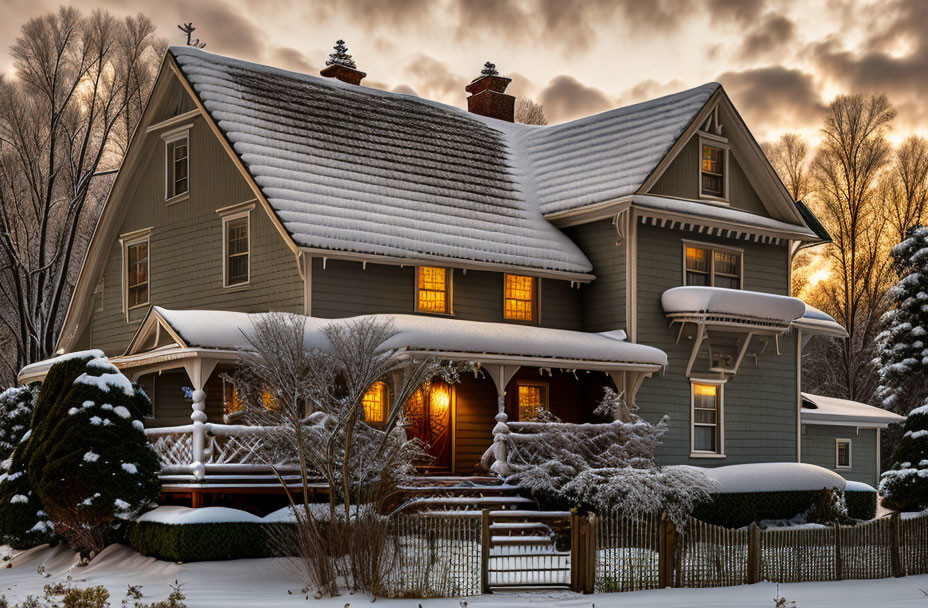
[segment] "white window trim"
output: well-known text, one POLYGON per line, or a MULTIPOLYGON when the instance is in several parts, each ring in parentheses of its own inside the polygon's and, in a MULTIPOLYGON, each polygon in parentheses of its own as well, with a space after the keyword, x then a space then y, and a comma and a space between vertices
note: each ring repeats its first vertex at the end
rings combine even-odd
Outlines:
MULTIPOLYGON (((681 254, 682 256, 682 285, 686 286, 687 282, 686 277, 687 273, 686 258, 686 252, 687 246, 709 250, 710 254, 714 251, 718 251, 735 254, 739 255, 739 289, 744 290, 744 249, 736 247, 686 239, 681 240, 683 245, 681 254)), ((710 277, 710 284, 714 282, 714 255, 710 255, 710 269, 709 273, 710 277)))
POLYGON ((725 379, 713 378, 702 379, 698 378, 691 378, 690 384, 690 458, 710 458, 722 459, 727 458, 725 451, 725 435, 724 414, 725 404, 724 393, 725 379), (719 387, 719 393, 718 397, 719 403, 716 422, 718 430, 718 452, 699 451, 695 449, 695 401, 694 384, 714 385, 719 387))
POLYGON ((191 176, 190 172, 191 160, 191 151, 189 134, 193 124, 187 124, 165 133, 161 137, 164 144, 165 172, 163 177, 164 185, 164 198, 166 204, 173 204, 188 199, 191 188, 191 176), (174 143, 183 140, 187 140, 187 190, 183 193, 174 196, 170 196, 169 183, 169 172, 172 165, 172 161, 169 157, 170 144, 174 143))
POLYGON ((851 470, 853 466, 852 440, 848 438, 835 438, 835 470, 851 470), (840 465, 839 460, 839 447, 841 443, 847 443, 848 449, 848 466, 840 465))
POLYGON ((222 266, 222 283, 224 288, 231 289, 243 288, 249 286, 251 282, 252 243, 251 230, 251 215, 253 204, 247 210, 236 213, 232 213, 222 216, 222 239, 223 243, 222 266), (247 257, 248 269, 247 267, 248 278, 245 282, 233 284, 228 284, 228 226, 229 222, 242 218, 246 218, 246 227, 248 244, 247 257))
POLYGON ((698 168, 698 190, 700 198, 727 205, 729 204, 730 194, 729 186, 730 184, 730 146, 726 138, 716 135, 700 131, 698 134, 698 141, 699 145, 698 156, 699 167, 698 168), (722 149, 723 155, 723 196, 720 197, 713 194, 704 193, 702 189, 702 152, 704 144, 714 147, 722 149))
POLYGON ((121 291, 122 309, 126 316, 126 321, 129 321, 129 312, 150 305, 152 297, 151 259, 152 255, 150 238, 151 228, 144 229, 121 235, 119 239, 121 248, 121 291), (128 306, 128 247, 146 242, 148 246, 148 266, 147 271, 148 281, 148 302, 131 307, 128 306))

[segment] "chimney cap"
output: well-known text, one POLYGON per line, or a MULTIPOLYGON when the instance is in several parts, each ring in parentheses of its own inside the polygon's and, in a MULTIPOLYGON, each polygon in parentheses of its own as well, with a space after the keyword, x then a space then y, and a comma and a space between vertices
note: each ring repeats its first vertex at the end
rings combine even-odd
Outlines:
POLYGON ((356 65, 348 50, 344 40, 339 39, 334 46, 334 50, 326 61, 326 67, 321 70, 320 74, 325 77, 335 78, 339 80, 350 84, 359 85, 361 81, 367 74, 357 69, 356 65))

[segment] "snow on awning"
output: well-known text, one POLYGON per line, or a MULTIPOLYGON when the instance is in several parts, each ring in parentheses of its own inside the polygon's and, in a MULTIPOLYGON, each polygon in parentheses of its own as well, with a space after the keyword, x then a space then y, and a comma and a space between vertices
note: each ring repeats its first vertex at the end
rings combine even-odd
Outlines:
POLYGON ((791 323, 805 314, 806 306, 800 299, 785 296, 751 291, 714 287, 685 286, 667 289, 661 296, 661 303, 666 315, 673 320, 703 322, 727 325, 752 325, 778 329, 784 331, 788 329, 791 323))
POLYGON ((811 394, 803 392, 802 395, 801 422, 805 424, 880 427, 886 427, 887 425, 904 421, 904 417, 886 410, 863 403, 837 398, 811 394))
POLYGON ((810 337, 813 335, 823 335, 841 338, 848 338, 849 335, 845 328, 841 325, 832 317, 826 313, 808 304, 805 304, 806 310, 803 316, 793 321, 792 325, 800 329, 810 337))
MULTIPOLYGON (((510 358, 514 361, 529 360, 538 364, 589 369, 639 369, 657 371, 667 365, 667 355, 658 348, 626 342, 624 332, 606 332, 602 334, 512 324, 481 322, 421 316, 384 314, 336 319, 305 318, 305 344, 307 348, 327 348, 328 342, 322 330, 329 324, 345 324, 368 318, 391 322, 396 333, 384 343, 385 347, 433 355, 441 358, 476 360, 510 358)), ((153 307, 153 314, 157 314, 172 328, 187 347, 226 350, 248 349, 248 336, 254 333, 254 324, 267 313, 245 313, 225 311, 175 310, 153 307)))

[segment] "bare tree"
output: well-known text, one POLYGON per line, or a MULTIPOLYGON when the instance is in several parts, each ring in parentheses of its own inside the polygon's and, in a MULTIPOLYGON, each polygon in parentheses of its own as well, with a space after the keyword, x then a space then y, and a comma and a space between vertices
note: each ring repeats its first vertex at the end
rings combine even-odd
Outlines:
POLYGON ((330 323, 321 329, 325 339, 321 340, 318 332, 307 333, 305 317, 271 312, 255 323, 254 331, 246 337, 251 347, 242 354, 239 369, 229 377, 241 396, 245 421, 263 431, 266 437, 257 448, 258 455, 273 468, 290 500, 297 523, 297 543, 305 572, 315 586, 333 596, 337 591, 337 576, 342 576, 355 588, 372 592, 383 575, 382 563, 371 555, 383 549, 386 529, 382 514, 397 496, 399 486, 409 482, 425 453, 421 442, 407 439, 403 422, 404 404, 437 377, 456 383, 457 370, 434 359, 405 358, 401 350, 384 346, 394 334, 392 324, 370 318, 330 323), (366 422, 362 399, 374 383, 392 378, 394 387, 390 393, 389 411, 382 426, 366 422), (282 464, 296 463, 303 488, 313 481, 325 480, 329 501, 324 511, 312 506, 308 492, 297 496, 290 491, 282 464))
POLYGON ((891 170, 881 189, 882 206, 886 214, 886 218, 893 230, 889 237, 895 243, 903 241, 909 229, 924 222, 928 208, 928 141, 919 136, 909 136, 895 151, 891 170))
POLYGON ((135 127, 154 78, 156 43, 151 22, 142 15, 119 20, 103 10, 86 17, 74 8, 64 7, 58 11, 28 20, 11 48, 16 71, 14 79, 0 79, 0 329, 14 345, 15 356, 3 358, 9 367, 0 373, 10 375, 26 364, 52 355, 65 310, 106 186, 93 178, 118 167, 129 135, 135 127))
POLYGON ((529 98, 521 97, 517 99, 515 107, 515 122, 524 124, 535 125, 547 125, 548 121, 543 106, 529 98))
POLYGON ((808 165, 809 146, 801 136, 795 133, 787 133, 780 136, 776 143, 764 146, 764 150, 774 168, 777 172, 794 201, 804 200, 810 193, 812 188, 811 177, 808 165))
POLYGON ((811 378, 819 377, 829 390, 852 399, 869 401, 877 383, 870 361, 873 357, 873 340, 878 328, 879 317, 885 309, 885 292, 889 285, 890 271, 885 225, 879 206, 878 182, 892 155, 885 134, 896 114, 885 95, 859 96, 839 96, 831 103, 822 132, 824 138, 813 162, 813 177, 816 188, 816 207, 834 241, 827 249, 831 264, 831 276, 821 284, 821 305, 848 329, 850 339, 836 343, 818 341, 828 352, 814 360, 811 378))

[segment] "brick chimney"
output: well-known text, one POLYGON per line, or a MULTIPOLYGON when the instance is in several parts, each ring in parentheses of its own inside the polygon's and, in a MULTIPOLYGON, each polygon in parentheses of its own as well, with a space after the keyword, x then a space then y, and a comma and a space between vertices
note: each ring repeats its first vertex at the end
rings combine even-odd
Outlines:
POLYGON ((367 75, 356 68, 356 65, 348 51, 347 47, 344 40, 338 40, 335 45, 333 50, 326 62, 326 67, 321 70, 320 74, 325 77, 335 78, 348 84, 359 85, 362 79, 367 75))
POLYGON ((515 97, 504 93, 512 79, 500 76, 493 63, 487 62, 482 70, 481 75, 470 83, 465 89, 470 94, 467 99, 468 103, 468 110, 473 113, 514 123, 514 111, 515 97))

